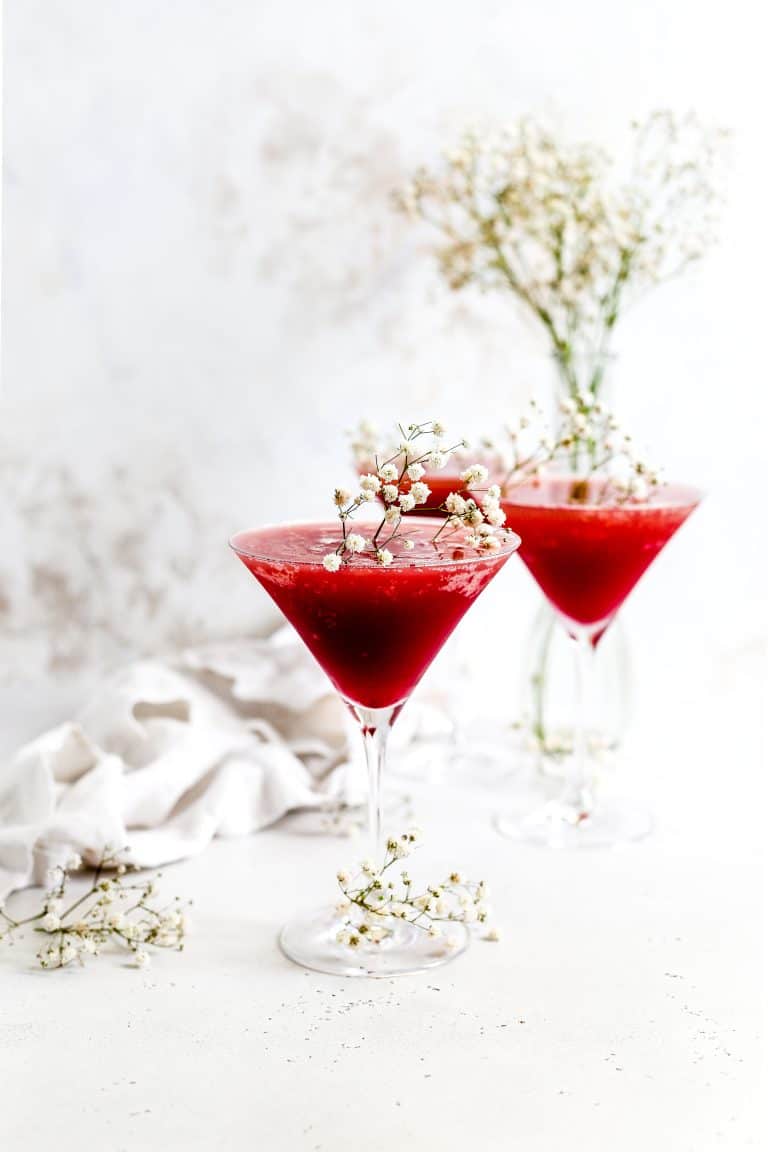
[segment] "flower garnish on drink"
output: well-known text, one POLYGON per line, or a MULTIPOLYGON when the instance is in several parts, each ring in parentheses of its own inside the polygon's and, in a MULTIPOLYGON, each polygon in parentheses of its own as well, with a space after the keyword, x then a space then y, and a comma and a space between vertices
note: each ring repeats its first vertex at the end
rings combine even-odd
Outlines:
POLYGON ((415 542, 408 534, 405 518, 414 511, 444 518, 432 537, 432 543, 447 542, 463 529, 463 543, 476 550, 490 552, 500 548, 501 537, 497 530, 504 524, 505 515, 500 506, 501 488, 495 484, 487 484, 489 473, 485 464, 472 464, 459 473, 460 491, 450 491, 441 499, 434 501, 427 470, 438 472, 445 469, 456 449, 467 449, 467 440, 447 447, 443 442, 444 429, 437 421, 398 427, 401 438, 396 448, 382 452, 371 450, 372 470, 359 476, 359 492, 355 495, 343 488, 335 488, 333 498, 341 524, 341 537, 335 549, 323 558, 327 571, 335 572, 358 557, 369 557, 385 567, 393 561, 392 545, 396 543, 406 552, 414 550, 415 542), (357 511, 378 499, 385 507, 379 523, 366 535, 349 531, 349 522, 357 511))
MULTIPOLYGON (((372 470, 362 475, 357 496, 338 489, 334 497, 338 519, 321 523, 278 524, 239 533, 230 541, 233 549, 298 632, 360 725, 369 772, 370 857, 381 867, 387 843, 382 834, 382 789, 388 734, 416 684, 472 604, 518 546, 519 537, 503 528, 499 488, 488 484, 484 466, 464 468, 465 482, 474 494, 449 493, 440 510, 440 518, 411 516, 415 509, 429 504, 430 492, 421 472, 428 461, 434 466, 446 463, 451 450, 442 446, 443 428, 433 422, 408 425, 395 452, 373 453, 372 470), (384 511, 375 522, 351 524, 354 515, 381 497, 384 511)), ((393 916, 377 918, 377 931, 356 950, 339 940, 339 912, 323 909, 294 919, 283 930, 280 944, 288 957, 308 967, 347 975, 391 975, 439 965, 466 945, 465 923, 451 919, 438 941, 420 926, 393 916)))

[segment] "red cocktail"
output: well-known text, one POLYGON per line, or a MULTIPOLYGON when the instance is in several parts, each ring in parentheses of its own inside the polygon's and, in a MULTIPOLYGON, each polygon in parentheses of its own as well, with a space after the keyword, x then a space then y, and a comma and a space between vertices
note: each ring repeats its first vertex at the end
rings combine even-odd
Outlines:
POLYGON ((510 526, 523 537, 519 554, 545 595, 564 618, 579 626, 602 631, 650 564, 698 504, 701 495, 692 488, 667 484, 645 503, 595 503, 606 482, 595 480, 577 488, 583 497, 577 501, 569 498, 575 484, 572 478, 556 476, 519 487, 501 500, 510 526))
POLYGON ((594 846, 638 838, 648 831, 649 821, 642 813, 596 805, 586 766, 586 693, 597 643, 619 608, 651 563, 698 505, 702 495, 695 488, 664 484, 643 502, 610 500, 605 477, 583 480, 559 475, 525 483, 501 499, 508 525, 523 537, 519 555, 557 612, 575 644, 577 662, 576 693, 577 716, 571 775, 562 797, 531 812, 500 821, 501 830, 517 838, 549 841, 564 846, 594 846))
MULTIPOLYGON (((380 855, 381 821, 381 784, 388 733, 402 706, 454 628, 521 541, 512 533, 504 534, 497 549, 479 552, 464 543, 464 533, 435 535, 444 526, 442 521, 420 518, 407 526, 408 550, 400 537, 388 544, 393 557, 385 567, 369 555, 359 555, 337 571, 329 571, 324 562, 341 537, 338 523, 282 525, 241 532, 232 539, 231 546, 298 632, 360 724, 365 743, 370 782, 369 813, 374 856, 380 855)), ((287 956, 308 967, 343 974, 390 975, 440 964, 451 955, 408 924, 399 925, 388 944, 374 955, 354 956, 336 946, 334 922, 325 912, 298 919, 285 927, 280 941, 287 956)), ((462 943, 464 930, 455 925, 455 942, 462 943)))
POLYGON ((422 519, 407 528, 413 550, 399 550, 390 566, 382 567, 371 557, 361 557, 337 573, 325 570, 321 559, 339 539, 338 524, 268 527, 238 534, 231 545, 297 631, 346 703, 375 710, 403 704, 478 594, 503 565, 512 549, 508 546, 484 558, 459 542, 431 543, 438 526, 422 519))

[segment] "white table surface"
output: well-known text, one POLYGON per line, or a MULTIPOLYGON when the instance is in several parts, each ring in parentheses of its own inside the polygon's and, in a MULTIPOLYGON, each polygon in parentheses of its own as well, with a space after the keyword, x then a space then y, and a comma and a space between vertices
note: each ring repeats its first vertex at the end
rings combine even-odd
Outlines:
MULTIPOLYGON (((644 722, 627 750, 627 759, 656 795, 657 829, 652 840, 625 850, 567 855, 514 846, 493 833, 489 817, 499 797, 481 778, 473 788, 433 782, 415 795, 416 818, 429 832, 421 860, 435 876, 451 863, 491 883, 502 941, 480 942, 441 970, 397 980, 346 980, 305 972, 282 958, 274 938, 285 911, 318 901, 332 892, 334 871, 359 853, 353 842, 274 829, 245 840, 216 842, 202 857, 165 869, 165 889, 195 898, 189 944, 183 955, 161 954, 144 973, 103 957, 84 970, 44 973, 33 965, 34 938, 0 951, 0 1144, 4 1150, 256 1149, 313 1152, 404 1149, 559 1150, 702 1152, 765 1147, 759 1085, 761 879, 758 864, 762 822, 754 794, 754 735, 733 719, 757 703, 746 695, 761 655, 745 653, 736 676, 719 680, 718 708, 701 708, 707 668, 673 696, 649 684, 640 697, 644 722)), ((69 700, 5 693, 4 746, 64 713, 69 700)), ((10 906, 21 912, 34 897, 26 892, 10 906)))

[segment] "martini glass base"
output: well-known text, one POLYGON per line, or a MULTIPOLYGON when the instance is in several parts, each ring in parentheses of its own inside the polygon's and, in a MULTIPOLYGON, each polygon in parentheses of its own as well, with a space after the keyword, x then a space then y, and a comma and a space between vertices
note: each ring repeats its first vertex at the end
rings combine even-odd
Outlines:
POLYGON ((638 841, 649 835, 654 824, 650 812, 629 798, 614 796, 599 800, 595 808, 588 816, 580 818, 574 810, 554 800, 537 806, 519 801, 496 815, 494 822, 496 829, 502 836, 520 843, 569 850, 609 848, 638 841))
POLYGON ((278 938, 281 949, 287 958, 299 965, 314 971, 344 976, 385 978, 416 973, 443 965, 465 951, 469 942, 468 930, 461 924, 444 924, 441 937, 432 938, 423 930, 401 922, 395 922, 390 936, 379 944, 361 944, 357 950, 337 942, 336 937, 342 923, 338 916, 325 909, 302 915, 288 922, 278 938))

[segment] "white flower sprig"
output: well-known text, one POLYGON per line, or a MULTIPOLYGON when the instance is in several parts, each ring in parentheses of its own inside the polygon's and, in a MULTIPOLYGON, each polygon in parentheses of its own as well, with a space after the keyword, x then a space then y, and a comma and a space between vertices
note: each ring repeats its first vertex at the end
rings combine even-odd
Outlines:
POLYGON ((170 904, 159 907, 150 902, 156 891, 161 872, 152 877, 133 880, 137 867, 129 867, 120 860, 121 853, 105 848, 87 893, 68 904, 65 898, 70 874, 79 871, 84 865, 79 855, 73 855, 66 863, 50 870, 42 909, 34 915, 17 921, 0 907, 0 940, 11 938, 21 927, 32 924, 47 937, 36 956, 43 969, 64 968, 76 960, 82 965, 86 957, 99 955, 107 943, 113 943, 128 951, 135 967, 146 968, 151 960, 148 948, 168 948, 183 951, 186 928, 185 906, 177 896, 170 904))
POLYGON ((631 436, 623 432, 616 417, 590 393, 579 392, 575 400, 565 396, 560 402, 561 430, 558 437, 551 436, 542 409, 532 400, 525 413, 505 426, 505 442, 486 438, 482 442, 503 497, 520 485, 538 477, 549 468, 564 466, 574 474, 573 502, 608 503, 643 502, 661 482, 659 474, 638 452, 631 436))
POLYGON ((470 129, 433 169, 421 169, 396 199, 401 210, 427 220, 441 236, 437 252, 441 270, 450 287, 458 290, 472 283, 485 290, 509 290, 545 330, 571 398, 584 388, 597 397, 602 383, 614 328, 627 303, 654 284, 670 279, 702 256, 714 240, 720 205, 722 132, 702 124, 695 115, 678 116, 665 109, 631 126, 630 162, 622 169, 602 149, 590 144, 572 142, 537 120, 522 119, 505 128, 484 134, 470 129))
POLYGON ((358 555, 367 555, 383 566, 391 565, 394 557, 388 545, 399 539, 406 552, 415 546, 403 533, 403 517, 417 508, 444 516, 443 522, 433 537, 433 544, 445 533, 467 529, 464 539, 468 546, 481 551, 494 551, 501 546, 496 529, 504 525, 505 517, 499 503, 501 492, 497 485, 484 486, 488 479, 488 469, 482 464, 474 464, 462 472, 463 494, 451 493, 443 503, 432 508, 427 504, 432 491, 424 481, 428 469, 433 472, 445 469, 454 451, 468 447, 465 440, 450 446, 444 444, 445 429, 437 422, 430 421, 419 424, 398 425, 401 438, 396 448, 381 455, 372 444, 366 461, 375 470, 360 476, 357 496, 342 487, 334 490, 333 499, 342 525, 342 537, 336 549, 324 556, 323 563, 328 571, 335 572, 358 555), (384 504, 384 515, 370 537, 348 531, 348 521, 361 508, 378 499, 384 504), (433 438, 428 447, 421 442, 425 436, 433 438))
POLYGON ((384 859, 380 866, 371 860, 363 860, 356 871, 340 870, 336 878, 342 894, 334 909, 342 923, 336 936, 337 942, 355 950, 366 944, 377 945, 390 937, 397 923, 406 922, 434 938, 443 936, 442 923, 456 923, 485 926, 485 940, 496 941, 500 938, 496 930, 487 927, 490 910, 488 885, 483 881, 472 881, 456 870, 440 883, 417 887, 405 869, 396 881, 390 871, 396 863, 411 855, 422 842, 422 833, 415 828, 387 840, 384 859))
POLYGON ((562 430, 560 440, 555 450, 554 457, 572 458, 576 449, 579 461, 586 460, 586 465, 581 468, 581 485, 577 484, 573 493, 573 500, 583 500, 588 497, 590 503, 608 503, 645 502, 661 481, 660 474, 638 451, 631 435, 623 431, 617 419, 600 401, 582 393, 575 400, 567 397, 561 400, 562 430), (581 448, 586 448, 586 456, 580 452, 581 448))

